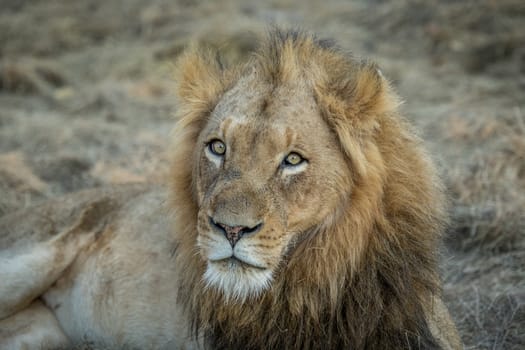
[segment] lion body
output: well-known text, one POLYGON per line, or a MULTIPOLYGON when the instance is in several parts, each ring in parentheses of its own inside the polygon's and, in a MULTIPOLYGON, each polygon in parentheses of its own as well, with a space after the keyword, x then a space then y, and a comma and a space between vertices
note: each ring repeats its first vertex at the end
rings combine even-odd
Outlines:
POLYGON ((419 142, 397 111, 397 98, 375 66, 351 58, 333 45, 302 33, 284 33, 275 31, 249 63, 237 69, 224 69, 211 55, 194 50, 179 60, 179 119, 174 136, 173 166, 168 189, 122 189, 81 196, 61 210, 54 203, 0 220, 0 233, 8 232, 0 245, 12 267, 1 280, 11 281, 16 272, 20 277, 19 296, 5 297, 16 283, 0 286, 0 324, 12 330, 5 339, 21 339, 14 317, 31 307, 54 315, 60 325, 53 339, 84 340, 119 347, 158 348, 190 348, 202 345, 213 349, 342 348, 367 349, 422 348, 461 349, 456 330, 440 297, 440 283, 437 271, 437 249, 446 218, 441 185, 419 142), (29 257, 42 250, 46 259, 37 268, 29 257), (35 271, 46 277, 38 281, 32 277, 35 271), (51 218, 53 225, 39 228, 51 218), (21 215, 32 219, 20 224, 21 215), (33 266, 23 271, 17 266, 33 266))
MULTIPOLYGON (((173 267, 176 246, 172 232, 173 223, 167 205, 167 189, 136 186, 125 186, 120 188, 86 191, 30 209, 30 214, 20 212, 7 215, 0 220, 0 228, 17 234, 19 239, 25 236, 24 242, 15 247, 7 240, 0 241, 3 249, 7 247, 18 252, 15 257, 5 256, 6 261, 17 268, 17 274, 25 273, 17 267, 28 263, 28 256, 37 255, 42 243, 46 242, 45 250, 56 248, 58 252, 66 250, 75 252, 74 259, 63 260, 63 254, 57 254, 51 258, 64 261, 57 278, 47 278, 45 284, 34 290, 31 297, 18 297, 23 301, 10 311, 16 315, 0 320, 0 349, 21 349, 25 343, 29 349, 43 347, 53 349, 86 342, 95 347, 157 349, 194 348, 197 343, 189 337, 186 319, 173 291, 178 289, 178 270, 173 267), (59 325, 47 322, 49 318, 57 320, 59 325), (79 241, 75 236, 86 237, 79 241), (23 314, 26 309, 35 311, 23 314)), ((51 265, 41 267, 42 261, 37 261, 38 265, 33 267, 35 272, 47 276, 51 265)), ((13 292, 14 287, 4 284, 0 288, 2 298, 13 292)), ((0 272, 1 278, 10 277, 7 269, 0 272)), ((26 286, 18 285, 16 289, 22 291, 26 286)), ((3 302, 0 311, 5 311, 3 302)))

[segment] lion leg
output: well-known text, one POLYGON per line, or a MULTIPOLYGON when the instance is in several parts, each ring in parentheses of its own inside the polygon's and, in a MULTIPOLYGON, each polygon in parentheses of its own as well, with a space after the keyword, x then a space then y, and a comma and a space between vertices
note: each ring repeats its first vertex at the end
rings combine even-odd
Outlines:
POLYGON ((81 214, 73 225, 63 230, 48 240, 33 242, 25 246, 0 251, 0 320, 14 314, 28 305, 50 287, 73 262, 81 250, 95 240, 97 233, 101 231, 105 223, 99 218, 98 211, 94 210, 95 206, 88 206, 81 214))
POLYGON ((433 335, 438 341, 444 350, 459 350, 464 348, 462 344, 454 323, 449 313, 447 308, 440 297, 433 297, 427 312, 427 321, 433 335))
POLYGON ((23 310, 11 316, 0 321, 0 349, 10 350, 27 349, 49 349, 68 348, 69 341, 63 332, 53 314, 40 300, 36 300, 23 310))

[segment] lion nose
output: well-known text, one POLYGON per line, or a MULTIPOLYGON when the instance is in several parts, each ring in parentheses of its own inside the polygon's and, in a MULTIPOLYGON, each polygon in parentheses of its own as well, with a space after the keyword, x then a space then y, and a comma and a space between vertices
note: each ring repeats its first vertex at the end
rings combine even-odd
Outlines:
POLYGON ((260 223, 252 227, 236 225, 232 226, 223 223, 217 222, 210 217, 210 221, 211 225, 219 231, 223 233, 230 243, 232 247, 245 235, 249 234, 253 234, 259 231, 264 224, 260 223))

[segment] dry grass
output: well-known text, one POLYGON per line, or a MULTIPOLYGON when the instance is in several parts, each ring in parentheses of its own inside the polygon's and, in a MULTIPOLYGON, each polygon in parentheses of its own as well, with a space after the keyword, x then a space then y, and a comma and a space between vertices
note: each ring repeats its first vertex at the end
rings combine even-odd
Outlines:
POLYGON ((446 244, 450 252, 444 267, 446 298, 457 320, 458 328, 468 349, 522 349, 525 345, 525 211, 525 119, 519 107, 515 107, 498 119, 464 121, 466 128, 451 127, 445 140, 459 138, 462 142, 476 145, 471 153, 462 155, 461 161, 452 162, 453 167, 447 172, 447 180, 453 202, 452 213, 452 222, 446 244))
MULTIPOLYGON (((456 248, 466 251, 473 249, 482 249, 495 253, 525 249, 525 216, 523 210, 525 203, 525 119, 519 108, 515 108, 512 118, 491 123, 492 144, 487 146, 483 151, 473 154, 467 167, 469 171, 465 173, 464 164, 449 173, 449 187, 454 200, 453 222, 454 234, 450 244, 456 248), (490 147, 490 152, 485 151, 490 147)), ((483 126, 476 128, 468 128, 475 131, 475 138, 483 140, 487 129, 483 126)))

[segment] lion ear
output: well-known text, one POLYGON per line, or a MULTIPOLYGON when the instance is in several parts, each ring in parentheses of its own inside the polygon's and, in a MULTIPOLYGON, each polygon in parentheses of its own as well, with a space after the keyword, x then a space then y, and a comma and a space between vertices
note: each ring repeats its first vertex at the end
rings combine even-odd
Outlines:
POLYGON ((391 90, 390 85, 381 72, 375 63, 367 62, 361 64, 357 70, 353 86, 341 92, 348 102, 347 109, 348 117, 357 118, 365 122, 381 114, 387 113, 397 109, 399 102, 397 97, 391 90))
POLYGON ((366 129, 370 127, 374 127, 376 123, 376 117, 382 114, 395 111, 399 104, 398 98, 391 90, 390 85, 374 62, 362 62, 336 76, 332 76, 329 83, 329 88, 335 96, 339 104, 339 112, 344 113, 340 117, 346 118, 348 123, 352 124, 356 128, 366 129))
POLYGON ((176 63, 175 77, 177 82, 177 94, 181 108, 194 112, 210 112, 214 107, 225 88, 224 73, 217 54, 210 50, 194 47, 189 47, 179 58, 176 63))
POLYGON ((379 126, 378 115, 395 112, 399 105, 399 101, 395 93, 391 89, 388 82, 374 63, 363 62, 356 64, 343 64, 337 69, 331 71, 332 75, 325 77, 319 98, 324 110, 327 121, 339 138, 343 151, 352 161, 355 168, 361 175, 365 175, 367 167, 367 157, 363 151, 367 135, 371 135, 379 126))

